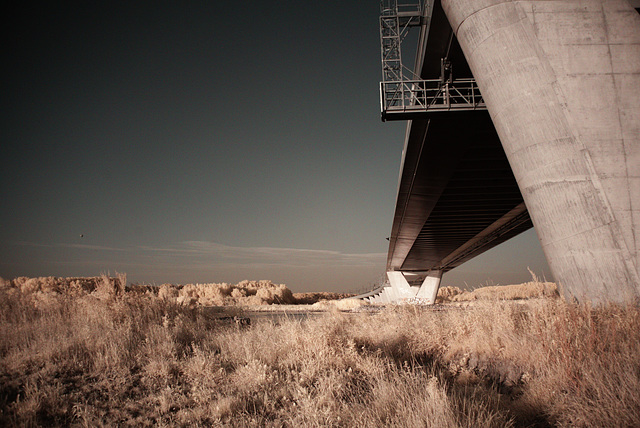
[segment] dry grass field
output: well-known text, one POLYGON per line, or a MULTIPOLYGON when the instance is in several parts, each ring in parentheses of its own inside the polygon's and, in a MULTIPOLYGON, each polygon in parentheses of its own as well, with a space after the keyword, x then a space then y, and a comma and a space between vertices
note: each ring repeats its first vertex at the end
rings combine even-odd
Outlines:
POLYGON ((534 281, 521 289, 523 294, 480 292, 463 300, 456 290, 443 291, 441 301, 449 302, 429 307, 407 305, 349 312, 336 309, 304 319, 284 316, 252 320, 250 326, 213 316, 201 305, 254 297, 273 302, 291 294, 279 286, 247 282, 242 286, 225 287, 221 293, 196 286, 153 293, 149 287, 124 287, 125 279, 104 277, 93 279, 0 281, 0 426, 169 426, 296 427, 319 426, 352 427, 489 427, 530 426, 601 427, 640 426, 640 311, 637 305, 592 308, 565 303, 551 287, 534 281))

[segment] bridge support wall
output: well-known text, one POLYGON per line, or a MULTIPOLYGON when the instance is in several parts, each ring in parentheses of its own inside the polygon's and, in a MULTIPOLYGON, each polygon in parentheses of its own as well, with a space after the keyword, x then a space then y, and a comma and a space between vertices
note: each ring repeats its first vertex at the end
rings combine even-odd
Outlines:
POLYGON ((415 297, 416 293, 416 290, 413 290, 401 271, 390 271, 386 273, 392 290, 391 294, 394 299, 390 300, 395 302, 400 301, 404 299, 409 299, 415 297))
POLYGON ((441 271, 430 271, 426 273, 426 276, 421 286, 411 286, 407 280, 404 273, 400 271, 388 271, 387 276, 389 280, 389 287, 383 287, 373 294, 369 293, 358 297, 365 299, 373 303, 397 303, 405 301, 410 301, 415 298, 428 304, 433 304, 435 303, 443 272, 441 271))
POLYGON ((428 304, 434 304, 436 300, 437 295, 440 285, 442 277, 443 272, 439 270, 435 270, 428 273, 421 286, 415 298, 424 299, 430 303, 428 304))
POLYGON ((623 302, 639 298, 640 234, 640 16, 626 0, 511 1, 507 0, 440 0, 477 81, 522 193, 552 271, 567 297, 598 302, 612 301, 623 302))

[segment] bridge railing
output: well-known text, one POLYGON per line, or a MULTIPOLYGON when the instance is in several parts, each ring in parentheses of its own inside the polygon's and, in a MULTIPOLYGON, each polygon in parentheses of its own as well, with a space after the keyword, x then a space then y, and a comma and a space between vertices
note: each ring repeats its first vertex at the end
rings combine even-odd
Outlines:
POLYGON ((405 120, 408 115, 422 113, 449 111, 487 110, 479 89, 474 79, 458 79, 446 82, 441 79, 432 79, 430 80, 409 80, 381 82, 381 108, 383 120, 405 120))

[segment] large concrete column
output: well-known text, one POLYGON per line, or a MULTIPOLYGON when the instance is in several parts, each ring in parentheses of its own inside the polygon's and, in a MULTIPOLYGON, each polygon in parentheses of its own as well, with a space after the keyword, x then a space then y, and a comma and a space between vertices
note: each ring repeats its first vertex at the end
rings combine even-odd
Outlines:
POLYGON ((526 203, 553 274, 568 297, 599 302, 612 301, 630 301, 639 297, 640 235, 640 17, 626 0, 511 1, 507 0, 442 0, 442 4, 480 88, 526 203))

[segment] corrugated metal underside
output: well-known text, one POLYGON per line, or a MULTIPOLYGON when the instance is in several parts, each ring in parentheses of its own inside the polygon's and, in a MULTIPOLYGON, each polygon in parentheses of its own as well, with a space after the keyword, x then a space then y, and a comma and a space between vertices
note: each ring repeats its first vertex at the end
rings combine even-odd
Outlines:
POLYGON ((434 114, 428 121, 412 121, 407 138, 388 257, 388 270, 423 271, 434 269, 449 270, 477 255, 532 227, 523 199, 492 123, 487 112, 434 114))

